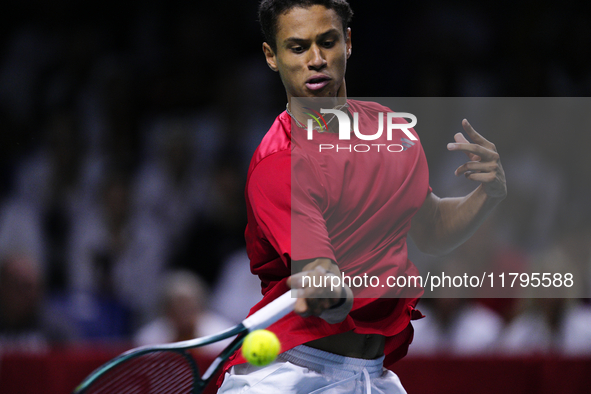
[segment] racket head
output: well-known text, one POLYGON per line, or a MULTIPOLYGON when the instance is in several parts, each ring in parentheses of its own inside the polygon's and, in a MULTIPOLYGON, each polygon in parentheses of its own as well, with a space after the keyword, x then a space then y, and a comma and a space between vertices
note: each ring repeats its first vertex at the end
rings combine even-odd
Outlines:
POLYGON ((173 350, 169 349, 131 353, 123 355, 100 368, 79 385, 73 393, 78 394, 105 394, 112 393, 129 394, 158 393, 164 394, 171 393, 195 393, 201 381, 197 365, 189 351, 182 349, 173 350))
POLYGON ((105 394, 109 393, 126 394, 164 394, 201 393, 216 372, 223 364, 240 346, 248 332, 268 326, 292 311, 296 299, 291 297, 288 291, 237 325, 219 333, 209 336, 186 341, 141 348, 133 349, 108 362, 96 370, 75 389, 74 394, 105 394), (194 359, 189 352, 193 349, 235 336, 234 340, 219 355, 201 377, 194 359))
POLYGON ((87 377, 75 390, 72 394, 105 394, 109 393, 128 394, 149 394, 188 393, 197 394, 202 392, 218 369, 240 346, 248 330, 241 324, 219 334, 188 341, 153 346, 149 346, 133 349, 104 364, 87 377), (193 350, 229 337, 236 335, 234 339, 214 361, 204 375, 200 376, 197 364, 192 354, 193 350))

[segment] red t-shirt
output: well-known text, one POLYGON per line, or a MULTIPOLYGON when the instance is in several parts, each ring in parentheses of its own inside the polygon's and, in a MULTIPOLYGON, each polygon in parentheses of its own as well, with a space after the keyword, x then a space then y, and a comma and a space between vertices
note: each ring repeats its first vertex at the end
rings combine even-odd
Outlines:
MULTIPOLYGON (((340 141, 336 133, 314 133, 312 141, 306 138, 306 130, 295 127, 292 140, 291 116, 284 112, 279 115, 255 152, 248 173, 246 191, 248 223, 245 234, 252 272, 261 278, 263 299, 250 310, 252 314, 288 290, 285 281, 291 274, 291 260, 330 258, 338 264, 341 271, 350 276, 361 276, 365 273, 381 277, 419 274, 407 257, 406 237, 413 217, 430 191, 427 162, 419 141, 411 141, 399 130, 393 130, 391 141, 386 141, 386 131, 379 141, 360 141, 352 132, 351 141, 340 141), (338 146, 343 149, 319 149, 319 144, 338 146)), ((380 334, 386 336, 385 366, 390 365, 405 355, 412 338, 411 318, 423 316, 415 309, 419 294, 404 298, 379 298, 386 289, 369 287, 362 289, 352 287, 355 297, 353 309, 342 323, 329 324, 319 317, 303 318, 292 312, 268 328, 278 336, 283 351, 319 338, 352 330, 361 334, 380 334)), ((359 113, 359 129, 365 134, 373 134, 377 128, 379 113, 385 114, 391 110, 376 103, 348 100, 350 113, 359 113)), ((246 361, 237 351, 223 369, 246 361)), ((395 119, 395 123, 405 123, 403 119, 395 119)), ((417 137, 413 129, 408 129, 417 137)))

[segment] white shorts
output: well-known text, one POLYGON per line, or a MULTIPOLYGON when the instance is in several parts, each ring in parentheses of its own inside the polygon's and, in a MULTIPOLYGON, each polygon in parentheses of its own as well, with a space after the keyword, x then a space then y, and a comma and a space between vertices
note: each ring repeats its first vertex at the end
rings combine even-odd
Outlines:
POLYGON ((229 372, 225 374, 223 383, 217 394, 236 394, 240 393, 257 394, 269 393, 294 394, 315 394, 319 393, 328 394, 406 394, 397 375, 383 367, 384 356, 371 360, 346 357, 300 345, 279 355, 275 362, 265 367, 255 367, 249 364, 242 364, 232 367, 229 372))

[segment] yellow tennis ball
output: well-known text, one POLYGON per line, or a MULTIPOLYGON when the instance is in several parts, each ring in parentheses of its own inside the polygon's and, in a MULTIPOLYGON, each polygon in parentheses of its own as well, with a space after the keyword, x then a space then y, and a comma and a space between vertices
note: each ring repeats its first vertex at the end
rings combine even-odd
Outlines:
POLYGON ((245 338, 242 345, 242 354, 249 363, 256 366, 264 366, 274 361, 280 351, 280 343, 277 337, 273 332, 263 329, 259 329, 248 334, 245 338))

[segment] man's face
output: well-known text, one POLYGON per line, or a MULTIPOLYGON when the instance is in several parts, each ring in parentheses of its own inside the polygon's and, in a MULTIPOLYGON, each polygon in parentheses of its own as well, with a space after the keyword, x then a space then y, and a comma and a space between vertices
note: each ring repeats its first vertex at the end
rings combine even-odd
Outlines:
POLYGON ((308 8, 295 7, 278 17, 276 40, 277 49, 275 53, 266 42, 263 46, 269 68, 279 72, 289 100, 292 97, 346 97, 344 78, 346 67, 346 62, 351 52, 351 42, 350 29, 344 34, 341 20, 334 10, 330 10, 320 5, 315 5, 308 8))

